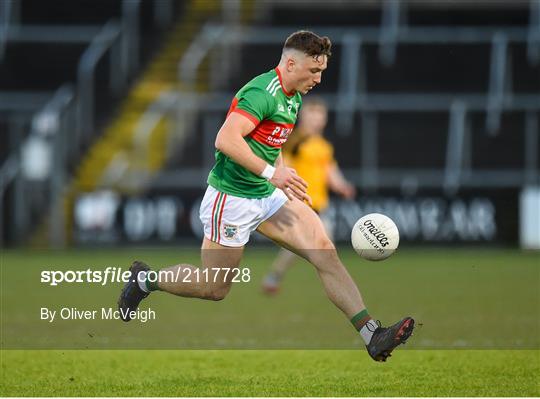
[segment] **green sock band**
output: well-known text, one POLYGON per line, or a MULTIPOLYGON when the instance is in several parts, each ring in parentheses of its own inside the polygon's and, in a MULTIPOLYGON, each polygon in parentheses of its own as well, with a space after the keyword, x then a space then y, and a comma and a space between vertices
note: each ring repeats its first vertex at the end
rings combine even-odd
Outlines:
POLYGON ((351 322, 356 328, 356 324, 361 320, 364 318, 369 316, 368 310, 366 309, 363 310, 351 318, 351 322))
POLYGON ((159 270, 156 270, 155 273, 151 273, 152 277, 152 280, 156 279, 154 280, 156 281, 152 281, 151 282, 149 278, 148 279, 149 273, 147 273, 145 283, 146 287, 150 292, 160 290, 159 286, 158 285, 159 278, 155 278, 159 276, 159 270))

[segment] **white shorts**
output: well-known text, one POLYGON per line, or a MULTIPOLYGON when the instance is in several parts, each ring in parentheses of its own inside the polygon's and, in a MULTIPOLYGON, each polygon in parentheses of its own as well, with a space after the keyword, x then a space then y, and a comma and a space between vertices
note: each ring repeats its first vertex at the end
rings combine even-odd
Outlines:
POLYGON ((240 247, 246 244, 249 240, 251 232, 257 229, 260 224, 269 218, 279 210, 285 203, 288 199, 282 190, 276 188, 270 196, 265 198, 257 199, 242 198, 219 192, 213 186, 208 186, 200 207, 199 215, 204 227, 204 233, 206 238, 221 245, 231 247, 240 247))

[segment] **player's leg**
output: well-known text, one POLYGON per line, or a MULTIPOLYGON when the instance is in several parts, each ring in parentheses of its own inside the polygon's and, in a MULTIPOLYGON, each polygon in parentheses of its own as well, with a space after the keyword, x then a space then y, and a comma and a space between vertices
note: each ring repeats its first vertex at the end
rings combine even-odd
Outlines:
POLYGON ((200 269, 194 266, 187 264, 181 264, 160 270, 156 288, 163 291, 179 296, 215 300, 223 300, 230 290, 232 284, 232 280, 235 274, 231 270, 239 266, 243 253, 243 247, 226 247, 210 240, 204 237, 201 252, 201 258, 202 266, 200 269))
POLYGON ((152 291, 161 290, 180 296, 214 300, 222 300, 230 290, 232 280, 237 274, 229 270, 237 267, 242 256, 244 244, 248 242, 251 231, 258 222, 256 205, 252 200, 230 196, 220 192, 209 186, 201 203, 200 215, 204 228, 204 236, 201 253, 202 268, 198 268, 193 265, 181 264, 157 271, 151 270, 149 266, 139 261, 134 262, 130 268, 131 276, 130 281, 126 283, 119 298, 118 305, 125 321, 130 321, 130 317, 124 315, 137 309, 140 302, 152 291))
POLYGON ((297 255, 287 249, 281 248, 271 266, 269 272, 265 276, 262 283, 263 292, 271 295, 278 292, 282 281, 286 273, 294 264, 298 259, 297 255))
POLYGON ((190 265, 182 264, 161 270, 159 282, 155 288, 180 296, 216 300, 222 300, 229 292, 235 273, 230 270, 238 267, 243 253, 243 249, 248 240, 257 216, 255 200, 237 197, 220 192, 209 185, 202 201, 200 209, 200 217, 204 227, 204 237, 201 252, 202 269, 198 269, 190 265), (182 276, 182 280, 178 281, 178 276, 182 276), (165 279, 169 275, 169 280, 165 279))
POLYGON ((259 226, 258 231, 264 235, 301 256, 314 265, 321 280, 328 297, 349 319, 362 336, 369 354, 374 360, 385 361, 395 347, 405 342, 411 334, 414 327, 414 319, 407 317, 387 328, 383 328, 369 316, 358 288, 339 258, 333 244, 326 233, 321 221, 314 211, 301 201, 295 199, 288 202, 277 212, 259 226))
POLYGON ((286 201, 284 206, 271 217, 265 221, 258 227, 258 231, 283 247, 287 248, 298 255, 304 258, 314 265, 321 280, 327 295, 337 307, 343 311, 347 317, 351 318, 366 308, 357 287, 339 258, 333 244, 326 234, 323 224, 317 214, 305 204, 298 200, 286 201))
POLYGON ((136 311, 141 301, 148 296, 150 292, 160 290, 180 296, 212 300, 222 300, 229 292, 235 272, 230 271, 239 265, 243 252, 243 246, 237 247, 225 247, 204 237, 201 252, 202 267, 198 268, 189 264, 181 264, 159 270, 151 270, 149 266, 140 261, 135 261, 129 269, 131 273, 130 280, 124 285, 118 301, 118 305, 123 321, 130 321, 132 317, 131 312, 136 311))
MULTIPOLYGON (((265 276, 262 283, 262 289, 266 294, 273 295, 279 291, 282 281, 288 271, 298 260, 297 255, 286 249, 282 248, 272 264, 269 271, 265 276)), ((329 217, 325 217, 325 211, 319 214, 319 215, 329 239, 332 240, 333 234, 333 227, 329 217)))

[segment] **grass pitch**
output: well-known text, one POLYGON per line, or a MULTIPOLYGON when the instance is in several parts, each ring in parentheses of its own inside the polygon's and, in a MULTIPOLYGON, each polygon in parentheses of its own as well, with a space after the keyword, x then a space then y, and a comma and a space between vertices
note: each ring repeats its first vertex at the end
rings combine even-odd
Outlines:
POLYGON ((242 266, 251 267, 251 283, 237 283, 224 301, 218 303, 178 298, 161 293, 151 295, 143 304, 156 310, 157 320, 145 324, 114 321, 62 321, 51 323, 39 319, 39 307, 73 306, 83 309, 114 305, 121 285, 68 284, 51 288, 39 282, 41 270, 79 270, 112 266, 126 267, 132 259, 139 258, 158 268, 183 261, 197 263, 198 251, 183 248, 175 250, 150 250, 146 249, 46 251, 5 251, 1 256, 1 396, 365 396, 540 396, 540 352, 540 262, 538 254, 509 250, 403 250, 382 264, 362 261, 350 250, 339 251, 352 276, 358 282, 371 313, 387 324, 405 315, 414 316, 420 324, 410 342, 385 363, 374 363, 364 351, 362 342, 347 321, 325 297, 315 273, 302 261, 287 277, 280 295, 274 299, 260 294, 260 281, 276 252, 269 249, 248 249, 242 266))
POLYGON ((0 395, 5 396, 278 396, 540 396, 538 376, 540 372, 539 351, 487 350, 412 350, 397 352, 388 363, 375 363, 361 350, 314 351, 304 350, 245 351, 240 350, 208 351, 4 351, 2 362, 3 381, 0 395))

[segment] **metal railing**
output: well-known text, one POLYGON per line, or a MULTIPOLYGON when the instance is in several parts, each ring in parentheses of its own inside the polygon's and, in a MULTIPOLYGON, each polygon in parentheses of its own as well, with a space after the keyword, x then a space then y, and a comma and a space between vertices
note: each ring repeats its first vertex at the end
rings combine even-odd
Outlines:
MULTIPOLYGON (((21 25, 19 18, 20 4, 18 0, 1 1, 0 26, 0 57, 7 43, 73 43, 88 44, 78 63, 76 87, 64 85, 53 94, 29 92, 0 92, 0 108, 8 118, 34 111, 34 115, 24 117, 32 119, 31 130, 24 142, 14 147, 4 164, 0 168, 0 203, 4 206, 7 187, 12 186, 14 210, 10 224, 16 228, 16 240, 23 237, 32 223, 29 198, 25 193, 29 186, 47 193, 48 199, 43 201, 43 206, 51 208, 51 238, 53 244, 60 245, 64 242, 63 231, 64 216, 59 197, 66 184, 68 165, 79 159, 84 147, 90 140, 94 132, 95 108, 95 81, 97 65, 106 54, 110 54, 109 91, 114 94, 120 93, 139 66, 139 34, 140 0, 123 0, 121 23, 112 19, 103 25, 21 25), (29 148, 41 148, 51 155, 51 167, 54 172, 46 175, 41 183, 35 185, 24 170, 24 151, 29 148), (43 106, 46 96, 50 96, 48 102, 43 106), (50 129, 49 133, 44 133, 43 129, 50 129)), ((164 0, 155 5, 156 14, 161 13, 154 21, 158 24, 170 24, 171 16, 165 17, 163 13, 171 10, 172 0, 164 0)), ((0 243, 4 242, 0 233, 0 243)), ((0 220, 3 226, 6 221, 0 220)))
MULTIPOLYGON (((451 95, 405 94, 398 95, 388 94, 362 95, 351 104, 352 113, 362 113, 361 140, 359 151, 363 162, 356 167, 343 170, 354 183, 368 189, 399 187, 403 184, 412 184, 418 187, 442 188, 451 193, 462 187, 521 187, 528 184, 540 184, 540 180, 538 144, 540 140, 539 122, 540 106, 540 93, 536 95, 515 95, 501 102, 501 111, 524 112, 525 126, 524 135, 525 168, 513 169, 472 170, 466 160, 473 159, 472 148, 466 144, 472 133, 467 126, 467 119, 470 112, 488 112, 490 104, 488 95, 461 95, 457 97, 451 95), (446 152, 443 156, 445 166, 441 169, 401 169, 383 168, 378 165, 378 113, 391 111, 424 112, 448 112, 449 118, 446 152)), ((203 135, 205 148, 201 168, 162 171, 150 184, 151 187, 177 187, 204 187, 213 151, 213 141, 221 120, 213 123, 203 123, 204 131, 196 134, 203 135)), ((179 93, 175 105, 182 114, 196 114, 206 119, 215 119, 215 113, 222 115, 227 111, 234 92, 203 95, 191 93, 179 93)), ((339 111, 339 104, 335 95, 325 95, 325 99, 331 112, 335 113, 339 111)), ((170 112, 169 106, 160 109, 162 113, 170 112)), ((154 107, 153 112, 159 114, 159 109, 154 107)))
MULTIPOLYGON (((44 201, 39 206, 52 207, 54 203, 59 205, 58 197, 66 179, 69 150, 67 144, 72 141, 71 133, 75 130, 74 119, 71 117, 74 111, 75 93, 72 86, 64 85, 55 92, 49 100, 33 115, 30 133, 22 143, 8 157, 0 169, 0 203, 2 210, 6 200, 5 196, 9 185, 13 184, 12 197, 12 203, 17 204, 13 209, 9 223, 17 227, 15 240, 21 239, 29 230, 33 221, 34 205, 31 199, 38 198, 44 201)), ((59 227, 64 221, 62 212, 55 212, 55 216, 59 218, 58 224, 53 224, 55 232, 60 231, 59 227)), ((4 221, 0 217, 0 225, 4 227, 4 221)), ((0 232, 0 242, 4 241, 0 232)), ((57 233, 55 239, 59 237, 57 233)))
POLYGON ((540 1, 536 0, 530 0, 530 13, 529 30, 529 34, 527 40, 527 52, 529 60, 532 64, 537 65, 540 63, 540 1))
MULTIPOLYGON (((357 28, 322 27, 314 29, 319 33, 330 36, 334 42, 342 46, 340 65, 339 93, 340 111, 338 115, 338 124, 340 132, 347 135, 352 129, 351 104, 364 94, 366 80, 362 47, 369 44, 382 44, 380 50, 383 58, 389 62, 393 61, 396 44, 491 44, 491 59, 489 65, 489 95, 490 107, 485 121, 490 132, 496 132, 500 123, 501 102, 503 99, 508 81, 509 66, 508 47, 511 43, 529 43, 533 36, 530 32, 537 29, 488 27, 477 28, 467 27, 454 28, 450 27, 413 27, 403 28, 399 33, 399 39, 389 37, 383 28, 357 28)), ((223 26, 207 23, 179 63, 178 72, 179 79, 188 87, 193 87, 199 67, 213 49, 221 45, 234 43, 245 44, 281 44, 286 36, 296 28, 262 28, 226 30, 223 26)), ((534 53, 535 45, 528 45, 529 54, 534 53)), ((534 57, 529 56, 529 62, 533 63, 534 57)), ((396 16, 389 19, 396 22, 396 16)), ((394 33, 397 28, 390 30, 394 33)))
POLYGON ((0 61, 2 60, 4 55, 6 42, 7 42, 7 34, 11 22, 12 8, 12 1, 6 0, 0 3, 0 61))
POLYGON ((80 130, 77 134, 81 136, 84 143, 88 142, 90 137, 94 130, 95 85, 94 81, 96 68, 98 63, 107 51, 111 50, 110 63, 110 90, 117 93, 125 86, 126 82, 128 61, 126 60, 128 52, 122 51, 120 38, 121 32, 119 25, 115 22, 111 20, 104 25, 99 33, 94 36, 89 46, 82 55, 80 59, 77 71, 77 87, 79 95, 78 110, 78 117, 80 120, 80 130))
MULTIPOLYGON (((329 27, 313 28, 317 33, 330 36, 335 43, 341 44, 340 72, 337 94, 326 96, 331 109, 336 112, 338 133, 347 135, 351 134, 355 112, 362 112, 362 164, 360 168, 347 171, 349 176, 368 188, 399 186, 401 182, 414 180, 419 184, 427 186, 442 186, 448 191, 455 191, 461 186, 518 186, 530 183, 539 184, 538 161, 538 118, 535 113, 540 111, 540 94, 512 94, 510 84, 510 59, 508 51, 510 43, 527 43, 528 61, 533 66, 535 62, 536 42, 540 17, 538 4, 531 1, 531 22, 529 28, 471 27, 452 28, 448 27, 399 27, 399 2, 387 2, 382 28, 351 28, 329 27), (387 63, 394 62, 396 46, 403 43, 412 44, 485 44, 491 46, 491 56, 486 69, 489 74, 489 85, 487 93, 467 94, 426 94, 422 93, 394 94, 368 93, 365 88, 366 79, 362 47, 367 44, 379 44, 380 56, 387 63), (377 164, 377 113, 383 111, 419 112, 441 111, 449 113, 448 139, 444 170, 420 171, 381 170, 377 164), (468 113, 472 111, 483 111, 486 115, 486 126, 491 135, 496 134, 500 127, 502 112, 512 110, 525 112, 526 118, 525 146, 526 166, 524 170, 471 171, 466 168, 465 161, 471 159, 470 146, 466 146, 468 113)), ((296 28, 257 28, 245 30, 224 30, 218 26, 208 24, 195 41, 206 45, 196 47, 196 56, 188 52, 179 64, 179 77, 188 87, 192 86, 200 65, 212 49, 224 43, 259 44, 281 44, 283 39, 296 28)), ((218 108, 225 113, 234 93, 212 95, 213 101, 179 101, 187 107, 195 103, 199 108, 189 108, 194 112, 206 113, 218 108)), ((177 180, 178 172, 164 172, 155 185, 162 186, 177 180)), ((198 178, 205 174, 194 170, 186 175, 198 178)), ((188 177, 183 184, 199 185, 188 177)))

